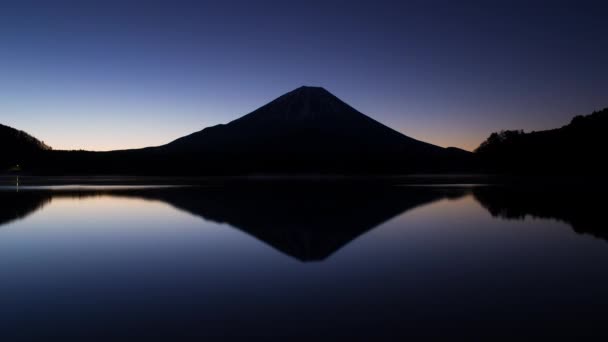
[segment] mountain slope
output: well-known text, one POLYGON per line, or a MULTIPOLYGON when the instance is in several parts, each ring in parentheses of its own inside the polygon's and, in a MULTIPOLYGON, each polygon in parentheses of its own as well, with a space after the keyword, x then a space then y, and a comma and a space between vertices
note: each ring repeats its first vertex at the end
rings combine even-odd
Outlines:
POLYGON ((556 129, 526 133, 522 131, 503 131, 499 133, 494 133, 476 149, 476 153, 490 169, 503 172, 555 174, 604 174, 608 169, 604 159, 608 146, 606 135, 608 131, 608 108, 585 116, 577 116, 567 125, 556 129))
POLYGON ((359 112, 321 87, 301 87, 278 98, 253 112, 227 124, 214 126, 176 140, 159 148, 175 155, 193 155, 206 158, 206 170, 238 170, 249 172, 332 172, 345 173, 388 172, 408 172, 426 170, 446 169, 454 159, 465 157, 467 152, 443 148, 410 138, 382 124, 359 112))
POLYGON ((3 170, 27 163, 33 158, 35 158, 40 152, 50 150, 50 147, 46 145, 41 141, 22 131, 0 124, 0 171, 3 170))

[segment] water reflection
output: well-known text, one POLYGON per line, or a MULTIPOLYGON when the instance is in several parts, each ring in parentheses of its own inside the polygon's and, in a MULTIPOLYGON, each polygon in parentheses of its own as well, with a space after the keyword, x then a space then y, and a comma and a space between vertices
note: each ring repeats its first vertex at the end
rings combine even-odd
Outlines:
POLYGON ((52 193, 30 192, 12 193, 10 192, 0 191, 0 226, 25 217, 31 214, 51 201, 52 193))
POLYGON ((9 204, 0 208, 0 225, 22 218, 40 209, 55 198, 68 198, 81 199, 98 196, 123 197, 162 201, 178 209, 210 221, 228 224, 262 241, 285 254, 302 261, 317 261, 325 259, 357 237, 386 221, 415 207, 445 198, 457 198, 468 192, 464 189, 411 188, 384 186, 318 186, 312 185, 266 186, 214 187, 203 188, 191 187, 133 188, 65 188, 60 191, 45 191, 40 189, 15 193, 0 192, 0 202, 9 204))
POLYGON ((599 191, 587 188, 583 189, 568 187, 536 187, 496 186, 494 187, 478 187, 473 189, 473 194, 476 200, 495 217, 511 220, 523 220, 527 218, 553 219, 567 223, 576 232, 582 234, 589 234, 597 238, 608 240, 608 227, 605 222, 604 208, 604 202, 599 191))
POLYGON ((103 196, 163 201, 177 209, 213 222, 228 224, 262 241, 283 253, 302 261, 317 261, 325 259, 357 237, 390 219, 416 207, 446 198, 454 199, 470 194, 494 217, 512 220, 521 220, 528 217, 559 220, 567 223, 578 233, 586 233, 608 241, 608 231, 605 227, 602 212, 602 202, 588 192, 559 189, 482 186, 478 187, 445 187, 352 186, 304 185, 275 186, 250 184, 231 187, 83 187, 35 188, 18 192, 0 191, 0 226, 25 217, 42 208, 56 198, 80 199, 103 196))
POLYGON ((248 185, 195 188, 56 188, 51 190, 29 189, 0 193, 0 319, 3 333, 26 340, 51 336, 76 336, 83 340, 106 335, 108 340, 129 336, 174 340, 178 337, 270 336, 388 338, 398 336, 451 337, 461 335, 530 335, 529 331, 562 335, 555 327, 596 333, 603 331, 607 281, 608 249, 605 244, 573 234, 568 227, 603 238, 601 203, 591 193, 578 190, 493 187, 449 187, 286 185, 248 185))

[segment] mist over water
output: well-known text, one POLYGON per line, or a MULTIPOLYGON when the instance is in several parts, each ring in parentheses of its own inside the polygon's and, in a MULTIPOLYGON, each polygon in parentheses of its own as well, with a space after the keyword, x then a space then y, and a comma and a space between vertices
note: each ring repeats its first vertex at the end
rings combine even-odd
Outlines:
POLYGON ((558 189, 533 191, 505 187, 431 186, 390 186, 328 187, 283 185, 272 187, 90 187, 2 189, 0 195, 0 319, 4 336, 24 339, 57 336, 79 337, 238 336, 416 336, 570 334, 582 335, 603 333, 602 313, 608 303, 607 286, 608 247, 597 200, 585 192, 569 193, 558 189))

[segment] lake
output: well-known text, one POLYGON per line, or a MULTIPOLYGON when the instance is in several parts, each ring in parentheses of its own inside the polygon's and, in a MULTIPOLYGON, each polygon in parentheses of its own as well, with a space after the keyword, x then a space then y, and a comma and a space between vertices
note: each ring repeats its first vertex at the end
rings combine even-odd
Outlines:
POLYGON ((393 337, 397 336, 452 337, 562 336, 566 335, 589 336, 604 333, 604 316, 608 307, 608 228, 604 222, 604 204, 592 190, 471 185, 383 185, 273 184, 268 182, 261 184, 197 186, 79 186, 1 187, 0 197, 0 332, 8 340, 63 338, 153 338, 257 336, 278 337, 393 337))

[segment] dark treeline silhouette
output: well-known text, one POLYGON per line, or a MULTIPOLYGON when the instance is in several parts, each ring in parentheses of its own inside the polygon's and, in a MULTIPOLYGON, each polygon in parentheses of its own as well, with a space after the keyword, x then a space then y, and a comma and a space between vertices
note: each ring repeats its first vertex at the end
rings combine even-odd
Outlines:
POLYGON ((576 174, 585 175, 592 174, 603 175, 608 169, 604 156, 608 147, 606 136, 608 129, 608 108, 585 116, 577 116, 567 125, 556 129, 526 133, 520 130, 505 131, 494 133, 475 150, 476 154, 487 170, 493 172, 527 174, 576 174))
POLYGON ((41 141, 22 131, 17 130, 7 126, 0 124, 0 171, 12 170, 16 170, 20 168, 22 163, 28 163, 42 158, 44 154, 50 151, 50 147, 45 144, 41 141))

